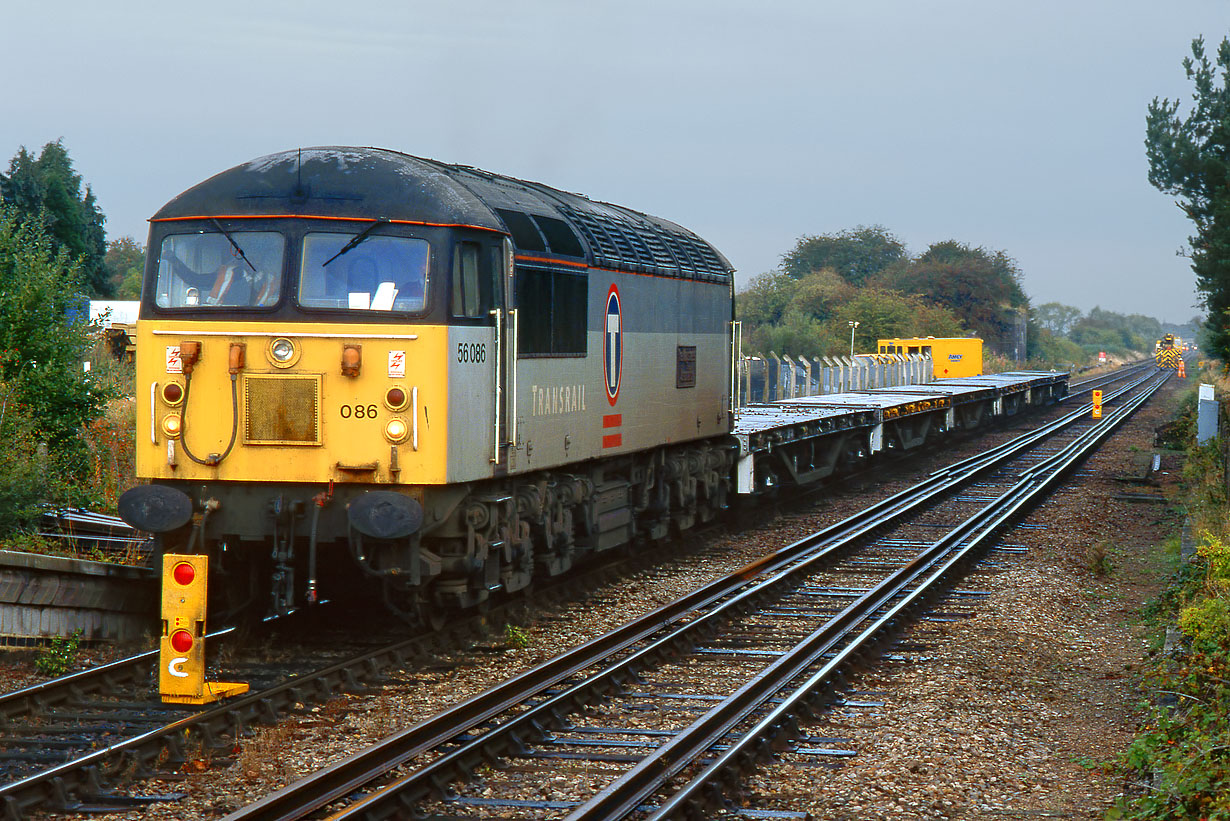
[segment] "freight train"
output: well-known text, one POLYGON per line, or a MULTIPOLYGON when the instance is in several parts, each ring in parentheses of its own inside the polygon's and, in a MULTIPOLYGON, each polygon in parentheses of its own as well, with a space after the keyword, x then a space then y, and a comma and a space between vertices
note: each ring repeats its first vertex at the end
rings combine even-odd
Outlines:
POLYGON ((676 223, 531 182, 376 148, 325 147, 270 154, 222 172, 176 196, 152 217, 137 336, 137 473, 149 483, 130 490, 119 501, 124 520, 155 535, 162 551, 209 554, 212 612, 227 620, 238 613, 276 613, 357 591, 412 620, 432 623, 451 610, 482 607, 492 596, 528 592, 536 580, 558 576, 594 552, 658 542, 719 515, 736 492, 757 496, 787 484, 811 482, 864 464, 881 451, 910 447, 1062 395, 1067 375, 1038 375, 876 397, 853 395, 802 408, 748 414, 740 429, 735 411, 737 329, 732 266, 714 247, 676 223))

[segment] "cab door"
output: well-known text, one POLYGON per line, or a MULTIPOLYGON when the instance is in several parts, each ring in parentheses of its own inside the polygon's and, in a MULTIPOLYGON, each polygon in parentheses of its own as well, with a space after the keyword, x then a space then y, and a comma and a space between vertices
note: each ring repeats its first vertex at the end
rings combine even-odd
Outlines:
POLYGON ((493 305, 491 312, 496 337, 494 422, 495 444, 491 458, 497 474, 507 472, 509 468, 509 449, 516 443, 516 360, 518 317, 514 304, 514 253, 511 241, 504 237, 499 247, 491 247, 491 285, 493 305))
POLYGON ((515 328, 515 319, 506 312, 505 244, 464 239, 453 243, 449 290, 449 386, 450 445, 447 457, 450 481, 468 481, 507 472, 507 443, 510 437, 509 336, 515 328))

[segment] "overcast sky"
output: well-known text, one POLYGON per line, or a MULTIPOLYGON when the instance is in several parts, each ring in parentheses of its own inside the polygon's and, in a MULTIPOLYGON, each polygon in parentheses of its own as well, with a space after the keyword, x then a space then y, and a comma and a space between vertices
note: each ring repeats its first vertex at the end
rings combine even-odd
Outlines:
POLYGON ((1145 109, 1154 96, 1189 99, 1191 88, 1179 64, 1197 35, 1213 46, 1230 32, 1230 4, 1223 0, 1118 0, 1006 3, 983 0, 803 0, 751 2, 700 0, 385 2, 226 0, 198 4, 70 1, 2 5, 0 161, 60 137, 106 215, 109 239, 131 234, 144 243, 148 217, 177 193, 212 174, 258 156, 299 146, 376 145, 534 180, 675 220, 718 246, 738 269, 740 286, 776 265, 800 236, 883 224, 915 253, 946 238, 1007 252, 1019 261, 1033 304, 1054 301, 1182 321, 1198 312, 1188 261, 1176 255, 1191 230, 1171 200, 1148 185, 1143 145, 1145 109))

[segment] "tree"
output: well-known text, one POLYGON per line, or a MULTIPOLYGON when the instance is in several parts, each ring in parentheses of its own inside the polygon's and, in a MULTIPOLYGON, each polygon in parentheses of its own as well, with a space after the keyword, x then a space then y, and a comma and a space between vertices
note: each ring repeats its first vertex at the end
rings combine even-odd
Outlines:
POLYGON ((129 235, 108 242, 104 262, 107 273, 108 283, 112 293, 120 299, 135 300, 140 298, 140 290, 145 261, 145 248, 129 235))
POLYGON ((1020 272, 1015 263, 1004 251, 992 252, 951 240, 934 244, 912 263, 891 266, 872 278, 870 285, 918 295, 953 312, 966 327, 974 331, 994 348, 999 348, 1009 339, 1020 311, 1028 308, 1028 300, 1020 285, 1020 272))
POLYGON ((856 321, 860 323, 855 333, 855 352, 874 351, 878 338, 906 338, 932 336, 941 337, 961 337, 968 333, 958 317, 945 307, 932 304, 920 297, 881 289, 867 287, 858 290, 855 296, 842 306, 830 322, 831 332, 844 334, 844 345, 827 353, 849 353, 849 321, 856 321))
POLYGON ((1049 302, 1036 307, 1033 312, 1037 322, 1040 326, 1053 334, 1062 336, 1068 333, 1073 323, 1082 316, 1082 311, 1078 308, 1057 302, 1049 302))
POLYGON ((42 220, 55 250, 64 249, 71 258, 78 261, 83 285, 90 295, 106 297, 112 293, 104 262, 106 250, 104 226, 105 218, 97 205, 91 188, 87 185, 82 195, 82 178, 74 171, 71 159, 61 140, 45 144, 37 158, 23 147, 11 161, 7 176, 0 173, 0 200, 15 208, 22 221, 42 220))
POLYGON ((851 284, 860 285, 871 276, 893 263, 906 257, 905 245, 883 227, 877 226, 860 226, 833 234, 801 237, 792 250, 783 256, 781 271, 795 279, 829 267, 851 284))
POLYGON ((1096 307, 1072 325, 1068 337, 1090 354, 1105 351, 1116 353, 1143 352, 1152 351, 1154 342, 1163 334, 1161 323, 1156 319, 1138 314, 1124 315, 1096 307))
POLYGON ((1191 265, 1203 304, 1208 310, 1206 326, 1213 353, 1230 362, 1230 187, 1225 183, 1230 176, 1230 40, 1224 38, 1217 49, 1215 65, 1206 56, 1203 37, 1192 41, 1192 54, 1181 62, 1187 77, 1194 85, 1191 108, 1185 117, 1180 115, 1180 101, 1154 98, 1148 107, 1145 145, 1149 166, 1148 181, 1162 192, 1177 198, 1177 204, 1192 222, 1196 233, 1189 238, 1191 265))
POLYGON ((79 433, 84 424, 98 416, 105 393, 86 376, 81 364, 91 343, 77 294, 81 278, 80 263, 71 261, 63 248, 58 249, 40 222, 24 220, 16 208, 0 203, 0 380, 7 388, 8 411, 25 411, 38 437, 47 441, 54 452, 67 455, 81 451, 79 433))

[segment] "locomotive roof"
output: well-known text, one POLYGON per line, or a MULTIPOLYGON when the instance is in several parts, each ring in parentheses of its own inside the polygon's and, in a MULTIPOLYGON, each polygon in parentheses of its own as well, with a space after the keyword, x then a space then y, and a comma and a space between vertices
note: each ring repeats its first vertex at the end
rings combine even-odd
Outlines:
POLYGON ((153 221, 194 217, 269 216, 339 217, 397 220, 449 226, 472 226, 510 234, 519 252, 585 259, 591 265, 641 273, 728 282, 734 269, 718 251, 694 233, 670 221, 539 184, 458 165, 447 164, 386 149, 366 147, 314 147, 282 152, 261 157, 217 174, 175 197, 154 215, 153 221))

